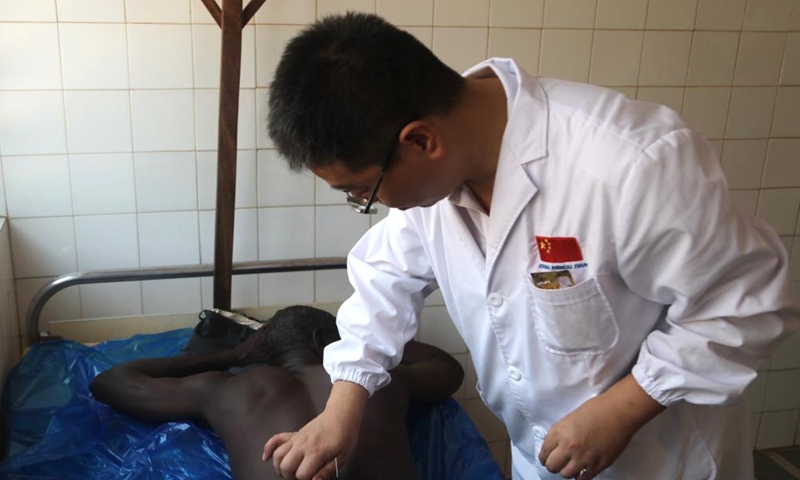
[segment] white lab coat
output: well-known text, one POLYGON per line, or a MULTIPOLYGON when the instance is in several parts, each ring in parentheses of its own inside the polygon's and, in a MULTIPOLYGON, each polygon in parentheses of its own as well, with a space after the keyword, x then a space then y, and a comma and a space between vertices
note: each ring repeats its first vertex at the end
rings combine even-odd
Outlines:
POLYGON ((614 91, 577 83, 528 76, 509 59, 491 59, 466 72, 474 76, 498 75, 509 97, 509 115, 497 169, 490 216, 480 221, 477 204, 465 188, 431 207, 394 211, 361 239, 348 256, 348 274, 356 293, 342 305, 337 317, 342 339, 325 350, 325 365, 333 378, 356 382, 371 392, 389 382, 385 370, 399 363, 404 343, 415 335, 425 296, 439 287, 449 313, 473 356, 482 399, 507 427, 513 446, 515 479, 558 479, 538 464, 537 456, 548 427, 631 372, 646 392, 668 408, 638 432, 621 456, 598 479, 752 479, 746 404, 739 399, 760 364, 799 317, 790 296, 786 252, 771 227, 734 207, 712 147, 667 107, 631 101, 614 91), (556 264, 545 262, 536 237, 574 237, 582 258, 556 264), (531 272, 567 269, 577 284, 560 290, 540 290, 531 282, 531 272))

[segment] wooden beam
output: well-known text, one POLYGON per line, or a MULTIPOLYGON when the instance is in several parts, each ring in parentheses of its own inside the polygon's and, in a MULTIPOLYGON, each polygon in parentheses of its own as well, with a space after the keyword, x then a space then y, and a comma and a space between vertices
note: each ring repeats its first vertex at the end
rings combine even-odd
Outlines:
POLYGON ((222 17, 222 33, 218 147, 216 217, 215 232, 214 287, 214 307, 225 310, 231 310, 231 287, 235 204, 237 140, 242 41, 242 0, 223 0, 222 17))
POLYGON ((218 4, 213 0, 201 0, 219 27, 222 25, 222 15, 221 10, 218 4))
POLYGON ((254 16, 258 10, 265 2, 265 0, 251 0, 245 8, 243 12, 242 24, 246 26, 254 16))

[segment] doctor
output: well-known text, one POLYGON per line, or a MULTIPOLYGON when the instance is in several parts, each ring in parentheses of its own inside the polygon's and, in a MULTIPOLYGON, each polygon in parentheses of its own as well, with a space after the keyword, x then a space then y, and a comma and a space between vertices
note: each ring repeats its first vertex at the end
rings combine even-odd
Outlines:
POLYGON ((266 442, 264 456, 285 479, 329 478, 350 457, 367 397, 390 381, 387 372, 401 360, 403 345, 415 335, 426 295, 439 288, 454 322, 473 356, 482 400, 505 423, 512 442, 514 479, 752 479, 746 404, 740 397, 761 363, 797 322, 798 313, 790 297, 786 255, 779 238, 766 224, 733 206, 712 147, 667 107, 632 101, 609 89, 528 75, 509 59, 489 59, 458 76, 412 36, 369 14, 349 14, 325 18, 288 43, 270 91, 269 135, 294 171, 308 169, 346 195, 354 209, 368 214, 376 200, 392 208, 387 218, 372 228, 349 253, 348 274, 356 293, 341 306, 337 320, 342 339, 325 349, 325 366, 334 383, 325 411, 298 432, 280 433, 266 442))

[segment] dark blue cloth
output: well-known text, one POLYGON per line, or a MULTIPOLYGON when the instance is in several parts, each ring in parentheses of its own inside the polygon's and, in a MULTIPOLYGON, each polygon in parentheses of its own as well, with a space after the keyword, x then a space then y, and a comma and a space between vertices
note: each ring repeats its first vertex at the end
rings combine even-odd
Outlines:
MULTIPOLYGON (((231 479, 227 454, 220 439, 209 429, 192 423, 178 422, 159 424, 140 422, 121 414, 94 399, 89 392, 89 386, 97 374, 121 362, 142 358, 173 356, 179 354, 191 334, 191 328, 151 335, 137 335, 129 339, 104 342, 92 348, 70 341, 54 341, 35 345, 8 376, 3 396, 3 409, 10 431, 6 458, 0 465, 0 479, 142 480, 147 479, 231 479)), ((410 438, 420 480, 499 480, 503 477, 486 444, 467 415, 457 402, 451 399, 431 408, 413 410, 409 416, 410 438)))

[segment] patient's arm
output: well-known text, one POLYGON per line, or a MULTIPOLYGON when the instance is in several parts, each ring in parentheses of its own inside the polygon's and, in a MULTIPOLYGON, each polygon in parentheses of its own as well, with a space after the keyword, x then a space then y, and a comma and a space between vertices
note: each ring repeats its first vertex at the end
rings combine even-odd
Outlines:
POLYGON ((93 382, 90 388, 95 397, 119 411, 152 421, 171 421, 190 418, 197 419, 202 418, 202 409, 215 387, 229 375, 225 372, 228 368, 267 361, 265 342, 267 330, 263 328, 254 332, 243 342, 231 349, 211 354, 136 360, 118 365, 100 374, 93 382))
POLYGON ((401 376, 409 387, 410 402, 431 403, 444 400, 458 390, 462 382, 464 375, 463 369, 458 361, 442 350, 431 345, 411 340, 405 347, 401 364, 391 372, 394 377, 401 376))
POLYGON ((118 365, 100 374, 91 384, 90 389, 96 398, 121 412, 146 420, 162 422, 186 419, 201 419, 204 405, 218 383, 229 375, 224 370, 241 363, 234 349, 213 354, 135 360, 118 365))

